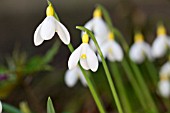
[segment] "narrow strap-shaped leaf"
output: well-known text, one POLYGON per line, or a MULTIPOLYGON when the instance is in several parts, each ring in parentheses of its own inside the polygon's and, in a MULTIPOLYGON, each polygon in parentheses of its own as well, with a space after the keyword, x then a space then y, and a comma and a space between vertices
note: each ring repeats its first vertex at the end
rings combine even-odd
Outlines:
POLYGON ((47 113, 55 113, 55 112, 51 98, 49 96, 47 103, 47 113))
POLYGON ((7 112, 8 113, 23 113, 21 111, 14 107, 8 104, 4 103, 2 103, 3 111, 7 112))

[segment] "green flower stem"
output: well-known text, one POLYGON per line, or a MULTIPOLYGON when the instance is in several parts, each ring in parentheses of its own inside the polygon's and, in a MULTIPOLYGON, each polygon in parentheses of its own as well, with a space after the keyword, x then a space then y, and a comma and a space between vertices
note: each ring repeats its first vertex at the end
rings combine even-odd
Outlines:
MULTIPOLYGON (((80 65, 79 63, 79 66, 86 80, 91 93, 93 97, 100 112, 101 113, 106 113, 106 112, 100 99, 97 93, 96 89, 90 79, 89 76, 87 76, 86 72, 84 70, 80 65)), ((71 52, 75 51, 74 50, 73 46, 70 44, 68 44, 68 47, 71 52)), ((60 21, 58 16, 56 12, 54 10, 54 17, 59 21, 60 21)), ((48 0, 47 1, 48 5, 52 4, 51 5, 53 4, 48 0)))
MULTIPOLYGON (((97 93, 96 89, 91 81, 89 76, 87 75, 85 71, 81 66, 79 63, 79 66, 86 80, 91 93, 93 97, 100 112, 101 113, 106 113, 106 112, 100 99, 97 93)), ((71 52, 75 51, 74 50, 73 46, 70 44, 69 43, 68 47, 71 52)))
POLYGON ((132 110, 130 102, 128 98, 127 93, 124 86, 122 81, 123 81, 119 70, 118 67, 117 63, 115 62, 111 63, 110 64, 111 70, 114 75, 115 81, 118 91, 118 93, 119 93, 123 108, 126 113, 133 113, 132 110))
POLYGON ((123 113, 123 111, 118 97, 117 93, 115 89, 115 87, 112 80, 110 73, 105 60, 102 53, 100 48, 92 32, 89 30, 81 26, 76 26, 77 29, 84 31, 89 35, 94 42, 95 45, 102 60, 102 62, 106 75, 107 78, 110 86, 113 97, 115 100, 116 105, 118 109, 119 113, 123 113))
POLYGON ((144 109, 145 110, 147 110, 147 106, 145 100, 142 98, 144 97, 142 92, 141 94, 141 90, 136 80, 133 76, 133 73, 130 67, 129 66, 129 65, 126 59, 123 59, 122 63, 121 61, 121 65, 122 65, 124 69, 127 74, 128 79, 129 79, 132 86, 135 92, 135 93, 137 96, 139 100, 139 101, 144 109))
MULTIPOLYGON (((146 97, 147 101, 149 101, 149 105, 151 105, 153 107, 154 111, 154 113, 158 113, 158 111, 152 98, 151 97, 150 93, 147 86, 146 85, 144 81, 141 73, 136 64, 131 61, 130 60, 130 64, 135 74, 133 75, 136 75, 137 80, 140 86, 141 87, 145 97, 146 97)), ((113 27, 111 19, 107 11, 103 6, 99 5, 98 4, 98 9, 99 7, 102 11, 105 19, 107 23, 109 28, 118 38, 121 43, 121 45, 122 45, 124 49, 126 54, 128 54, 129 50, 129 47, 125 39, 121 33, 120 32, 120 31, 113 27)))

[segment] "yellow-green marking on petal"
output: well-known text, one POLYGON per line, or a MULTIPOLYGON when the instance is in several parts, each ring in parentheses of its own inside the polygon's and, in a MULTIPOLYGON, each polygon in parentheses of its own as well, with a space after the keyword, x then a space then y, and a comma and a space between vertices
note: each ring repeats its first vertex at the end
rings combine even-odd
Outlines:
POLYGON ((51 4, 47 7, 46 11, 46 15, 49 16, 53 16, 54 14, 54 10, 52 6, 52 4, 51 4))
POLYGON ((86 59, 87 58, 86 54, 82 54, 81 57, 82 59, 86 59))

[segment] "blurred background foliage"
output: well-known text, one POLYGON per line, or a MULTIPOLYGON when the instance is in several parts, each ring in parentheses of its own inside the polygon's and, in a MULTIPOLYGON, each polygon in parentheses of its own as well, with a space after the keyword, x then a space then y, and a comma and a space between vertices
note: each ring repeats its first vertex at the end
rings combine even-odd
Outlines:
MULTIPOLYGON (((29 0, 30 1, 22 0, 0 0, 0 52, 1 55, 0 60, 0 74, 8 78, 7 80, 0 81, 0 99, 4 102, 11 104, 18 108, 20 103, 24 101, 27 102, 32 111, 39 113, 45 113, 46 109, 46 101, 48 96, 51 96, 55 109, 59 112, 82 113, 94 113, 98 112, 90 93, 87 88, 84 88, 80 82, 73 88, 68 88, 64 82, 64 75, 67 68, 67 63, 70 53, 68 49, 65 45, 54 42, 58 38, 57 34, 51 41, 47 41, 37 48, 33 44, 33 34, 37 26, 44 19, 46 7, 47 5, 46 0, 41 1, 29 0)), ((107 0, 86 0, 82 1, 78 0, 51 0, 61 20, 67 27, 71 35, 71 41, 76 48, 80 42, 80 31, 75 29, 75 25, 84 25, 92 16, 93 9, 97 3, 101 4, 106 7, 111 16, 113 24, 123 33, 129 45, 133 43, 134 30, 138 29, 141 30, 144 35, 147 42, 152 43, 156 36, 156 25, 159 21, 163 21, 169 34, 170 24, 170 0, 113 0, 115 1, 107 0)), ((112 113, 116 107, 112 103, 112 99, 108 88, 109 88, 105 78, 102 65, 97 72, 92 76, 97 84, 100 94, 108 111, 112 113)), ((140 110, 140 106, 132 101, 138 98, 132 93, 132 89, 124 73, 122 70, 123 82, 125 86, 126 84, 128 93, 135 110, 136 109, 140 110)), ((162 64, 166 60, 162 59, 159 62, 155 61, 158 66, 162 64)), ((165 112, 164 107, 160 105, 160 109, 165 112)))

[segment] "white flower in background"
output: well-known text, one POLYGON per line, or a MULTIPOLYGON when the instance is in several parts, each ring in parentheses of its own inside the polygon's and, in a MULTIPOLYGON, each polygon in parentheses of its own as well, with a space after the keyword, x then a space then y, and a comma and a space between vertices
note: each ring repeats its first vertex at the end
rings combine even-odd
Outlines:
POLYGON ((0 113, 2 113, 2 104, 0 100, 0 113))
POLYGON ((144 41, 144 38, 142 34, 140 33, 136 33, 135 35, 135 39, 133 40, 135 40, 133 45, 132 45, 130 49, 129 54, 131 60, 137 63, 142 63, 145 59, 146 57, 150 60, 154 59, 153 58, 151 52, 151 48, 149 44, 144 41))
POLYGON ((73 87, 77 82, 79 78, 81 82, 84 86, 87 86, 87 83, 85 78, 83 74, 78 66, 75 67, 75 68, 71 70, 67 70, 65 74, 65 82, 68 87, 73 87))
POLYGON ((161 26, 158 26, 157 32, 157 36, 153 43, 152 47, 152 51, 153 57, 158 58, 162 57, 166 54, 167 50, 170 45, 170 40, 168 36, 166 34, 166 30, 164 26, 163 25, 159 25, 161 26))
POLYGON ((98 67, 98 60, 96 55, 92 49, 90 47, 88 43, 89 39, 87 34, 84 34, 82 38, 82 42, 84 42, 76 49, 75 49, 69 58, 68 63, 68 68, 71 69, 75 68, 77 66, 79 59, 80 61, 80 63, 82 67, 86 70, 87 70, 91 69, 93 72, 97 71, 98 67))
POLYGON ((69 44, 70 42, 70 35, 68 31, 64 25, 54 18, 56 17, 52 16, 54 15, 54 10, 51 4, 47 7, 46 14, 47 12, 47 16, 43 21, 37 28, 34 34, 34 44, 37 46, 43 43, 44 40, 50 40, 54 35, 56 31, 57 33, 64 44, 69 44))
MULTIPOLYGON (((121 47, 114 39, 114 34, 111 32, 110 32, 106 41, 101 45, 100 46, 102 53, 104 57, 104 58, 108 58, 108 60, 113 61, 122 61, 123 57, 123 51, 121 47)), ((101 58, 99 57, 100 62, 101 60, 101 58)))
MULTIPOLYGON (((108 30, 107 25, 102 18, 102 13, 100 9, 98 8, 96 8, 93 14, 93 18, 84 25, 84 27, 88 29, 93 32, 96 39, 99 45, 101 45, 106 39, 106 37, 109 31, 108 30)), ((96 51, 97 50, 92 40, 90 40, 90 45, 92 48, 93 49, 96 51)), ((85 32, 82 32, 82 36, 84 33, 85 32)))
POLYGON ((161 96, 166 98, 170 97, 170 62, 169 61, 166 63, 161 67, 159 75, 160 75, 160 80, 158 84, 158 89, 161 96))

